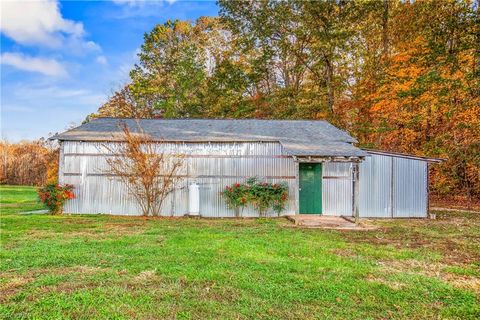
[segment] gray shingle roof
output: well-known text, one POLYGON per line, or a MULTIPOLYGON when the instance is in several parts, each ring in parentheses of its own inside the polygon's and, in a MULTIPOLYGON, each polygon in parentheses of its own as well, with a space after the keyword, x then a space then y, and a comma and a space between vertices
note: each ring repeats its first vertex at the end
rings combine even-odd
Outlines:
POLYGON ((299 156, 366 156, 367 153, 352 145, 357 141, 348 134, 325 121, 301 120, 230 120, 208 119, 134 119, 98 118, 71 130, 55 135, 51 139, 70 141, 121 141, 121 124, 125 123, 131 131, 138 132, 138 125, 155 140, 164 141, 205 142, 275 141, 280 142, 289 154, 299 156))

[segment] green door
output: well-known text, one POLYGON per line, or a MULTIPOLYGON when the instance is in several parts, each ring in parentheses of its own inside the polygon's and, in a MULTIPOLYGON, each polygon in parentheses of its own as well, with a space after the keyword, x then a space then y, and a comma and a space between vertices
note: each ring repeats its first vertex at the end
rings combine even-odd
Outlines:
POLYGON ((301 214, 322 214, 322 186, 321 182, 322 172, 322 167, 320 163, 299 163, 299 188, 300 186, 299 195, 299 210, 301 214))

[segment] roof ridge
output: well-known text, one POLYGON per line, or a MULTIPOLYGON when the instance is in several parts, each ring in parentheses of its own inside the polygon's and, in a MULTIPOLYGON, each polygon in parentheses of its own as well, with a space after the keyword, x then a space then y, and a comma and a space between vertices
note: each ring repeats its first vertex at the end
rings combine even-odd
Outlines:
POLYGON ((363 156, 367 153, 352 145, 357 141, 347 133, 324 120, 280 119, 275 120, 267 119, 219 119, 197 118, 167 119, 149 119, 127 118, 104 117, 95 119, 69 131, 56 135, 51 138, 66 141, 121 141, 121 129, 119 125, 124 121, 135 133, 141 128, 156 141, 211 142, 231 143, 236 142, 264 142, 268 141, 281 143, 284 147, 297 155, 336 156, 363 156))
POLYGON ((110 117, 97 117, 99 118, 94 118, 89 121, 90 122, 104 119, 121 120, 132 120, 163 121, 188 121, 192 120, 213 121, 211 120, 218 121, 279 121, 298 122, 302 121, 315 122, 322 122, 331 124, 327 120, 323 119, 269 119, 247 118, 238 119, 234 118, 134 118, 128 117, 130 118, 110 117))

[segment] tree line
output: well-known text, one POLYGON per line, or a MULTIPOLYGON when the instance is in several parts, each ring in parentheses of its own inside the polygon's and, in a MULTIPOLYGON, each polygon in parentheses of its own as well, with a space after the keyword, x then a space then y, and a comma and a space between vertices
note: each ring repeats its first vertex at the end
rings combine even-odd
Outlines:
POLYGON ((460 0, 384 1, 233 1, 219 0, 219 17, 201 17, 196 22, 176 20, 157 25, 144 36, 144 42, 138 55, 139 61, 130 72, 130 81, 89 117, 190 118, 326 119, 359 139, 359 146, 449 159, 444 163, 434 168, 431 175, 434 192, 466 195, 472 198, 480 195, 480 18, 478 1, 460 0))
POLYGON ((47 140, 41 139, 37 141, 22 141, 18 143, 10 143, 5 140, 0 140, 0 154, 1 158, 0 165, 0 184, 41 186, 48 182, 56 182, 58 178, 58 162, 59 156, 58 147, 53 143, 47 140))

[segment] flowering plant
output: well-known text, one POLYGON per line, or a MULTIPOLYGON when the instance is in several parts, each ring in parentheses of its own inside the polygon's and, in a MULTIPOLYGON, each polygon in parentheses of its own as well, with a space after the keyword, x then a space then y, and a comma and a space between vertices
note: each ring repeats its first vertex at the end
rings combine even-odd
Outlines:
POLYGON ((239 217, 239 209, 244 207, 247 205, 248 199, 247 185, 238 183, 236 183, 229 186, 227 186, 223 192, 223 195, 225 198, 229 207, 235 210, 235 215, 239 217))
POLYGON ((254 208, 259 211, 260 215, 264 216, 266 211, 271 208, 278 214, 284 210, 288 196, 288 188, 287 184, 283 182, 279 183, 273 183, 261 182, 255 177, 251 177, 244 184, 236 183, 227 187, 222 193, 229 207, 235 210, 237 217, 240 208, 242 208, 249 204, 253 205, 254 208))
POLYGON ((69 184, 63 185, 53 184, 51 183, 39 188, 37 192, 39 197, 40 201, 43 202, 52 214, 61 214, 63 211, 63 205, 66 200, 72 199, 76 198, 73 192, 74 186, 69 184))

